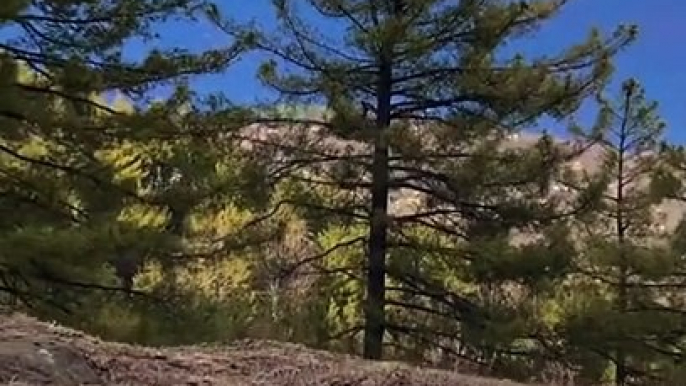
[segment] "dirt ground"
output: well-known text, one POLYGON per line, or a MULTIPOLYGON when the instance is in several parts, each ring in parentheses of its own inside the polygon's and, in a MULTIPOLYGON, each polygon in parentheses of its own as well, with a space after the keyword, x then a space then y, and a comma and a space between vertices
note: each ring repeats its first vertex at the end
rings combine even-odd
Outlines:
POLYGON ((403 386, 407 385, 430 386, 524 386, 513 382, 459 375, 455 373, 416 368, 388 362, 369 362, 345 356, 307 349, 298 345, 258 341, 241 341, 226 347, 186 347, 159 349, 104 342, 74 330, 41 322, 23 315, 0 315, 0 385, 156 385, 289 386, 309 385, 364 386, 403 386))

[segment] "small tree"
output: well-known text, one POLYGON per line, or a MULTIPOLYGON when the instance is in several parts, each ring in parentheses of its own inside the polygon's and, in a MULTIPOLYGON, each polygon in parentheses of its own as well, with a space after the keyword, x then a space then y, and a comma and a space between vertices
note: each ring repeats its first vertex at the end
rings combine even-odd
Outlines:
POLYGON ((597 209, 578 219, 579 255, 575 264, 580 276, 575 279, 565 307, 569 312, 565 333, 570 352, 579 350, 586 375, 595 383, 607 368, 603 363, 610 362, 615 369, 612 377, 617 385, 633 384, 638 380, 653 382, 671 368, 671 361, 682 361, 685 318, 678 292, 682 291, 684 262, 680 253, 671 247, 665 207, 669 195, 661 182, 666 180, 665 158, 660 146, 665 125, 657 115, 657 104, 646 100, 644 92, 635 79, 624 82, 618 100, 600 99, 600 112, 595 128, 586 133, 586 137, 598 142, 599 163, 596 172, 588 171, 582 179, 605 192, 597 209))

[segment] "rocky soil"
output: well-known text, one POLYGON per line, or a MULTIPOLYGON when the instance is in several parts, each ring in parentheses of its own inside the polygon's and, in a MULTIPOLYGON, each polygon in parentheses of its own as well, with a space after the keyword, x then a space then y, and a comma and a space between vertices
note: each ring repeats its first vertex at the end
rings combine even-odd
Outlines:
POLYGON ((297 345, 257 341, 241 341, 227 347, 185 347, 158 349, 105 342, 70 329, 42 322, 23 315, 0 315, 0 384, 5 385, 207 385, 251 385, 295 386, 302 385, 395 386, 408 385, 431 386, 516 386, 516 383, 461 375, 455 373, 416 368, 394 363, 373 363, 351 357, 312 350, 297 345))

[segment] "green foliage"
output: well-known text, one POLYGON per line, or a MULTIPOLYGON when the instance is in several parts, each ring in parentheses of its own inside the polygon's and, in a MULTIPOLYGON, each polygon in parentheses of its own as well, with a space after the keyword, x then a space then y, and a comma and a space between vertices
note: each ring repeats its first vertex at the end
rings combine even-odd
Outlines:
POLYGON ((681 254, 674 249, 665 219, 656 216, 659 204, 664 204, 670 192, 665 181, 676 178, 666 166, 660 143, 664 125, 656 114, 657 104, 647 101, 640 85, 633 79, 624 83, 616 101, 600 98, 600 116, 591 136, 601 139, 602 161, 598 170, 606 192, 592 215, 579 219, 580 249, 574 265, 578 274, 571 289, 579 287, 579 297, 573 296, 573 303, 565 307, 567 315, 562 325, 569 349, 577 350, 574 358, 583 366, 588 381, 601 382, 610 364, 615 370, 611 378, 619 385, 633 379, 663 378, 670 370, 663 368, 665 362, 682 361, 683 326, 686 322, 683 316, 683 302, 674 297, 681 286, 680 272, 684 269, 681 254))
MULTIPOLYGON (((195 209, 212 205, 242 207, 264 196, 245 194, 248 189, 267 194, 254 180, 261 180, 257 164, 240 174, 241 165, 250 164, 237 148, 227 152, 206 139, 185 138, 178 134, 192 125, 202 125, 202 116, 187 114, 197 108, 183 83, 189 76, 222 71, 243 48, 239 41, 220 49, 193 54, 181 50, 163 51, 154 49, 138 62, 122 58, 122 51, 127 41, 141 37, 154 44, 154 25, 170 18, 196 18, 206 5, 203 1, 177 1, 66 2, 2 2, 2 27, 19 27, 18 37, 4 40, 0 64, 0 123, 3 129, 0 139, 0 280, 4 298, 39 315, 111 333, 125 340, 143 339, 123 331, 131 328, 136 320, 145 325, 155 308, 129 305, 134 301, 123 295, 110 299, 108 295, 134 290, 127 284, 146 263, 162 262, 165 267, 177 257, 196 254, 202 246, 197 237, 185 237, 183 229, 195 209), (177 88, 171 98, 147 106, 148 90, 167 84, 177 88), (131 317, 129 326, 102 326, 118 308, 131 317), (117 96, 110 105, 106 100, 111 93, 117 96), (94 315, 83 315, 85 309, 94 315)), ((141 293, 162 286, 158 283, 137 289, 141 293)), ((197 309, 183 308, 177 301, 178 309, 192 315, 197 309)), ((206 300, 208 310, 217 303, 213 300, 206 300)), ((196 293, 185 296, 200 303, 196 293)), ((228 120, 222 123, 225 128, 236 123, 228 120)))
POLYGON ((612 56, 635 38, 635 28, 622 27, 609 37, 592 30, 587 39, 555 56, 505 57, 500 49, 513 39, 531 35, 539 25, 557 15, 564 2, 406 1, 404 14, 390 7, 391 2, 307 1, 316 16, 348 26, 343 36, 316 31, 290 2, 274 1, 282 29, 272 36, 259 26, 225 22, 215 6, 200 0, 132 1, 15 1, 0 4, 0 26, 23 26, 24 39, 7 39, 0 60, 0 302, 119 341, 158 345, 224 342, 246 337, 292 341, 353 354, 361 350, 368 285, 370 234, 372 189, 388 173, 388 246, 383 274, 385 353, 388 358, 453 367, 467 360, 500 376, 537 381, 550 369, 567 368, 578 382, 677 382, 684 373, 684 263, 686 224, 680 217, 663 228, 656 209, 667 202, 674 211, 686 197, 686 150, 663 140, 664 125, 637 81, 626 81, 615 99, 603 95, 612 73, 612 56), (200 98, 189 85, 189 76, 221 72, 248 47, 271 55, 258 70, 258 78, 281 94, 274 105, 236 107, 219 94, 200 98), (153 49, 138 61, 123 60, 122 49, 129 39, 155 40, 155 26, 173 17, 198 21, 203 15, 234 38, 224 48, 193 54, 181 49, 153 49), (589 95, 598 95, 599 116, 592 128, 571 127, 576 140, 599 154, 597 170, 574 170, 567 163, 584 154, 547 135, 530 135, 541 117, 571 118, 589 95), (172 96, 152 101, 150 92, 160 86, 172 86, 172 96), (268 123, 280 125, 263 138, 249 130, 268 123), (385 150, 389 155, 381 174, 371 166, 385 150))
MULTIPOLYGON (((226 23, 226 31, 234 37, 253 35, 256 48, 270 56, 257 72, 261 81, 279 93, 279 97, 295 104, 325 104, 333 116, 322 125, 339 143, 298 137, 295 152, 277 141, 270 146, 283 146, 284 156, 276 163, 288 165, 289 188, 303 190, 290 196, 314 229, 364 223, 369 237, 364 265, 362 261, 346 273, 357 274, 357 266, 366 267, 365 356, 378 358, 383 337, 378 331, 387 329, 399 351, 416 351, 412 355, 423 357, 440 344, 468 352, 455 355, 482 362, 511 360, 511 350, 538 330, 539 307, 556 294, 554 289, 572 272, 575 247, 560 198, 550 196, 551 183, 563 171, 563 162, 572 155, 548 136, 520 145, 507 139, 535 125, 544 116, 563 118, 575 112, 583 101, 604 85, 612 71, 611 57, 635 38, 635 27, 621 27, 610 37, 593 30, 587 40, 557 55, 526 59, 522 55, 504 56, 501 49, 511 40, 528 35, 562 9, 563 1, 495 2, 408 1, 396 10, 391 2, 298 2, 313 13, 306 15, 294 2, 274 1, 274 12, 281 28, 271 35, 255 24, 226 23), (387 209, 380 202, 415 193, 419 205, 387 209), (339 24, 344 35, 312 28, 312 18, 339 24), (521 244, 511 243, 513 234, 523 235, 521 244), (350 149, 340 150, 352 139, 357 144, 350 149)), ((597 203, 600 187, 581 194, 570 212, 583 213, 597 203)), ((295 132, 301 129, 302 119, 273 114, 273 121, 291 123, 295 132)), ((527 354, 544 356, 545 345, 528 340, 527 354)), ((365 292, 361 286, 347 296, 357 302, 365 292)), ((341 318, 351 318, 341 310, 341 318)))

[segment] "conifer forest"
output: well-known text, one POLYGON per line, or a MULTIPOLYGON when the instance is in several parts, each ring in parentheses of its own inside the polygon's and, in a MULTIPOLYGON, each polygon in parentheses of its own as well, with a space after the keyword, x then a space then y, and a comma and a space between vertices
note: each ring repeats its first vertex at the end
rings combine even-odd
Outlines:
POLYGON ((372 360, 390 360, 531 382, 564 381, 574 385, 686 385, 686 149, 671 134, 685 129, 663 119, 659 106, 639 77, 618 77, 616 59, 642 40, 641 25, 618 24, 613 31, 590 30, 570 44, 536 55, 509 48, 519 38, 535 43, 541 28, 578 0, 242 0, 231 6, 223 0, 0 0, 0 305, 114 341, 156 346, 230 342, 244 338, 292 342, 372 360), (201 49, 179 45, 160 37, 161 26, 171 23, 201 41, 202 29, 212 29, 216 39, 201 49), (247 75, 261 91, 206 92, 197 79, 221 79, 225 90, 247 75), (242 4, 262 1, 269 19, 249 21, 234 14, 242 4), (143 46, 132 56, 130 45, 143 46), (593 119, 578 119, 582 110, 593 119))

